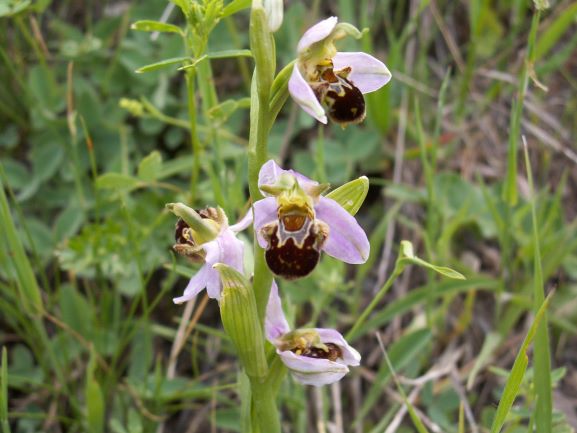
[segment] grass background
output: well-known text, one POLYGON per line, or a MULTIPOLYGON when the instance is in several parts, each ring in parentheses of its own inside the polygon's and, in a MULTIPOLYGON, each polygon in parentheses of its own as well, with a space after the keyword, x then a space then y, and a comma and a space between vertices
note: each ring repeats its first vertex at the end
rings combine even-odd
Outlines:
MULTIPOLYGON (((294 58, 296 42, 308 27, 328 15, 371 30, 359 41, 342 40, 337 47, 344 51, 365 50, 386 62, 394 77, 385 88, 367 96, 368 118, 360 127, 320 126, 289 100, 271 131, 270 154, 284 165, 336 186, 364 173, 372 180, 369 195, 357 217, 370 235, 372 252, 368 263, 351 268, 326 256, 310 278, 281 284, 290 318, 299 326, 336 327, 345 334, 391 273, 401 239, 411 240, 419 257, 463 272, 468 280, 455 281, 418 267, 408 267, 351 342, 363 355, 362 365, 335 386, 316 389, 285 381, 279 399, 286 432, 476 432, 501 431, 571 432, 577 427, 577 355, 575 351, 577 275, 577 152, 575 148, 577 97, 577 2, 557 1, 544 11, 530 1, 286 1, 284 24, 275 35, 279 70, 294 58), (547 293, 555 289, 547 308, 536 315, 547 293), (528 158, 526 162, 520 135, 526 136, 528 158), (410 401, 412 414, 405 414, 403 398, 410 401)), ((247 211, 246 152, 249 84, 253 63, 245 54, 203 63, 212 81, 197 80, 198 167, 191 146, 185 74, 176 70, 183 60, 155 66, 145 73, 134 73, 145 65, 188 55, 179 35, 130 31, 132 21, 161 18, 165 2, 0 1, 0 343, 3 349, 0 377, 0 428, 3 432, 178 432, 239 431, 239 378, 232 347, 220 325, 217 304, 203 296, 185 307, 171 303, 195 271, 170 252, 175 219, 162 209, 166 202, 183 201, 196 207, 219 204, 234 222, 247 211)), ((248 48, 248 10, 221 19, 209 36, 208 53, 248 48)), ((183 16, 175 9, 168 22, 184 26, 183 16)))

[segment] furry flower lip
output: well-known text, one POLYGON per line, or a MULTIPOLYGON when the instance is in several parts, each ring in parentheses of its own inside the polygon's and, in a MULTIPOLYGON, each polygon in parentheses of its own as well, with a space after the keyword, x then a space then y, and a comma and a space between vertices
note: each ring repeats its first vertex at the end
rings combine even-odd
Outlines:
POLYGON ((366 115, 363 95, 377 90, 386 84, 391 78, 391 73, 381 61, 366 53, 360 52, 338 52, 333 42, 348 35, 361 36, 360 32, 350 24, 338 23, 338 17, 330 17, 316 24, 307 30, 299 41, 297 48, 298 57, 289 81, 289 91, 294 100, 309 114, 322 123, 327 123, 327 115, 331 120, 344 126, 362 122, 366 115))
POLYGON ((229 227, 227 217, 221 208, 208 208, 196 211, 180 203, 168 205, 169 209, 181 218, 176 222, 174 251, 186 257, 193 262, 202 264, 201 268, 190 280, 182 296, 173 299, 174 303, 182 303, 194 299, 205 287, 210 298, 220 300, 222 287, 219 272, 212 267, 217 263, 223 263, 242 273, 243 265, 243 243, 235 237, 239 231, 244 230, 250 223, 253 217, 246 217, 237 224, 229 227), (211 229, 213 234, 208 236, 203 236, 184 220, 186 215, 194 217, 198 221, 211 229))
POLYGON ((348 344, 342 335, 334 329, 318 328, 295 329, 291 331, 283 311, 277 285, 273 283, 267 307, 265 322, 265 329, 267 338, 274 346, 283 363, 287 366, 296 380, 303 384, 318 386, 334 383, 346 375, 349 371, 349 366, 359 366, 361 358, 360 354, 348 344))
POLYGON ((328 187, 308 178, 297 172, 280 168, 274 161, 270 160, 262 166, 259 175, 259 188, 266 197, 254 203, 254 226, 260 246, 265 249, 265 257, 268 265, 273 273, 287 279, 296 279, 308 275, 316 266, 323 250, 329 255, 347 263, 356 264, 364 263, 369 255, 370 245, 366 234, 353 217, 335 201, 321 195, 328 187))

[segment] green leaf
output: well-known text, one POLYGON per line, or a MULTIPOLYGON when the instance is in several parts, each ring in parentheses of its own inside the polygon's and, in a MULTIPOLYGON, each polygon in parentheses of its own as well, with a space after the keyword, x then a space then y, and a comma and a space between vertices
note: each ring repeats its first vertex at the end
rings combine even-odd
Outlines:
POLYGON ((24 0, 22 1, 4 1, 0 2, 0 17, 8 17, 13 16, 27 9, 31 4, 31 0, 24 0))
POLYGON ((171 58, 167 59, 151 64, 146 65, 135 70, 136 73, 144 73, 154 71, 185 62, 189 62, 193 60, 189 57, 177 57, 175 58, 171 58))
POLYGON ((251 50, 247 49, 231 49, 229 50, 224 50, 209 52, 207 54, 208 59, 221 59, 225 58, 244 57, 253 57, 251 50))
POLYGON ((10 260, 17 275, 17 284, 19 295, 21 301, 20 308, 33 317, 39 317, 44 310, 43 301, 36 277, 34 272, 34 268, 24 249, 21 239, 15 225, 5 192, 5 175, 1 164, 0 167, 0 225, 4 228, 0 232, 0 240, 10 252, 10 260))
POLYGON ((86 417, 89 433, 101 433, 104 431, 105 421, 105 407, 103 394, 100 386, 95 377, 96 363, 96 358, 97 354, 93 346, 90 351, 90 357, 86 373, 85 401, 86 407, 86 417))
POLYGON ((119 173, 106 173, 100 176, 96 180, 96 187, 100 189, 115 189, 130 190, 138 187, 140 184, 139 180, 131 176, 119 173))
POLYGON ((177 69, 180 71, 186 70, 192 68, 197 68, 198 64, 208 59, 219 59, 241 57, 252 57, 252 52, 247 49, 233 49, 229 50, 225 50, 207 53, 196 59, 191 63, 183 66, 177 69))
POLYGON ((357 213, 365 199, 369 188, 369 181, 366 176, 362 176, 341 186, 325 196, 334 200, 353 216, 357 213))
POLYGON ((238 12, 241 10, 248 8, 251 6, 251 0, 233 0, 223 9, 222 16, 223 18, 229 16, 238 12))
POLYGON ((460 273, 452 269, 447 267, 434 265, 416 256, 415 256, 412 243, 405 240, 401 242, 401 249, 397 263, 402 266, 409 264, 415 264, 432 270, 449 278, 456 279, 466 279, 466 277, 460 273))
POLYGON ((185 35, 180 27, 170 24, 152 20, 141 20, 136 22, 131 25, 131 29, 140 31, 153 32, 164 32, 177 33, 183 35, 185 35))
POLYGON ((58 216, 54 224, 54 235, 56 242, 69 238, 75 235, 84 221, 85 217, 84 210, 80 207, 75 202, 71 201, 66 209, 63 210, 58 216))
POLYGON ((104 430, 105 409, 102 391, 98 382, 94 378, 90 377, 87 381, 85 393, 86 393, 87 417, 88 428, 90 433, 102 433, 104 430))
POLYGON ((568 6, 563 10, 559 12, 555 20, 540 34, 535 46, 535 60, 538 60, 548 53, 553 47, 555 47, 560 38, 564 35, 577 18, 577 2, 575 2, 568 6))
POLYGON ((158 179, 159 175, 162 168, 162 159, 161 154, 157 151, 153 151, 141 161, 138 167, 138 177, 144 181, 153 181, 158 179))

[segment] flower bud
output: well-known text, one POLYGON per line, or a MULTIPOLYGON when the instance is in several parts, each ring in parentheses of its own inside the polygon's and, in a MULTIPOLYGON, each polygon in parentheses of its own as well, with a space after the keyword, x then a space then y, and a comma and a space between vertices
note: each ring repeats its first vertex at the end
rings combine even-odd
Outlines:
POLYGON ((269 28, 271 32, 275 32, 279 29, 282 24, 283 18, 283 0, 264 0, 263 4, 266 14, 268 21, 269 28))
MULTIPOLYGON (((250 26, 250 46, 255 62, 258 79, 256 83, 260 94, 267 94, 270 90, 276 68, 274 39, 269 29, 269 25, 267 21, 267 14, 262 6, 253 6, 251 13, 250 26)), ((266 107, 261 107, 261 109, 266 109, 266 107)))
POLYGON ((264 380, 268 371, 264 348, 264 339, 258 316, 255 298, 248 281, 242 274, 230 267, 221 263, 217 263, 212 267, 220 273, 223 290, 221 295, 220 306, 222 323, 234 346, 247 374, 251 379, 264 380))
POLYGON ((193 231, 194 242, 197 244, 202 244, 211 241, 217 237, 221 227, 227 223, 227 218, 221 208, 216 209, 216 215, 215 219, 209 218, 204 218, 196 211, 182 203, 168 203, 165 207, 186 222, 193 231))

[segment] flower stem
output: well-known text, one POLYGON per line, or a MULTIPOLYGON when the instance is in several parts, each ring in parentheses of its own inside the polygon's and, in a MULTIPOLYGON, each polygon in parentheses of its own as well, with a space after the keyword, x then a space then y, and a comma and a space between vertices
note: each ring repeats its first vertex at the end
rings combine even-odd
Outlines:
MULTIPOLYGON (((251 86, 250 132, 249 136, 248 157, 249 191, 253 203, 262 198, 258 185, 258 176, 261 166, 267 161, 267 140, 272 121, 269 110, 271 90, 275 68, 275 57, 274 40, 269 30, 264 10, 259 2, 254 2, 251 13, 250 30, 250 42, 255 61, 255 70, 251 86)), ((255 240, 254 290, 260 323, 264 326, 264 317, 272 280, 272 275, 265 262, 264 252, 255 240)))
POLYGON ((194 203, 200 168, 200 156, 202 148, 196 129, 197 120, 196 112, 195 89, 195 68, 189 68, 186 73, 186 80, 187 92, 190 133, 193 155, 193 161, 190 190, 192 198, 190 203, 194 203))
MULTIPOLYGON (((268 26, 262 2, 255 0, 252 8, 250 22, 250 45, 255 61, 255 69, 251 85, 250 127, 248 151, 248 180, 251 199, 253 203, 262 198, 258 185, 258 175, 261 167, 267 160, 267 138, 273 119, 269 111, 271 90, 275 69, 275 63, 274 40, 268 26)), ((252 426, 254 430, 263 433, 280 433, 281 429, 278 410, 276 404, 276 389, 267 382, 254 378, 250 378, 252 402, 252 426)), ((264 319, 272 281, 272 275, 266 264, 263 250, 255 239, 254 246, 254 267, 253 290, 256 303, 259 325, 264 329, 264 319)))
POLYGON ((281 429, 276 402, 276 394, 267 382, 261 382, 251 379, 253 423, 252 422, 253 430, 256 426, 260 433, 280 433, 281 429))

